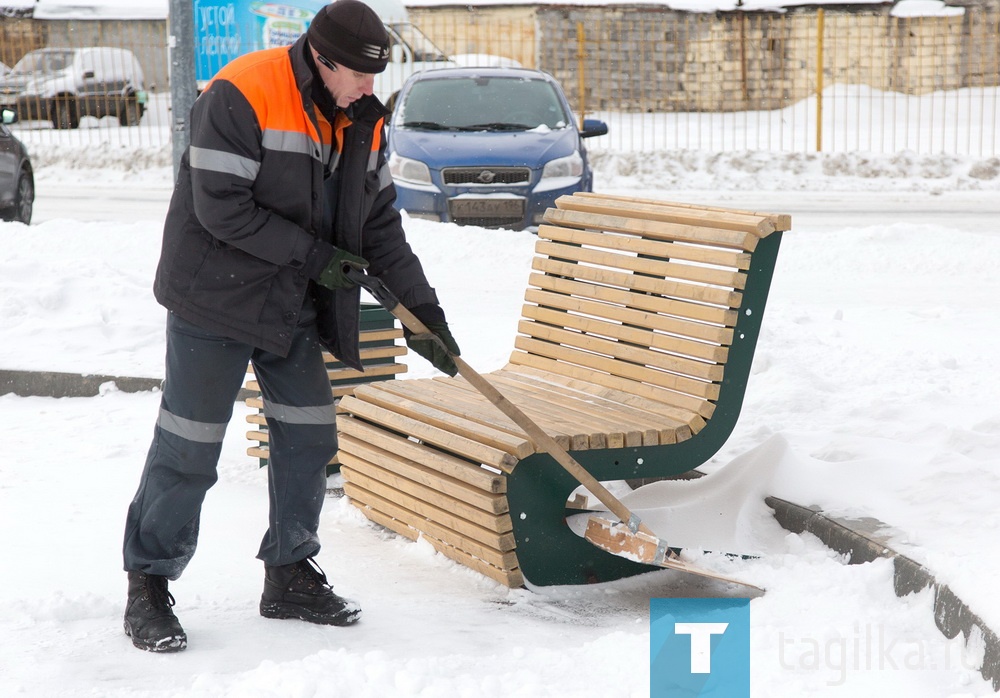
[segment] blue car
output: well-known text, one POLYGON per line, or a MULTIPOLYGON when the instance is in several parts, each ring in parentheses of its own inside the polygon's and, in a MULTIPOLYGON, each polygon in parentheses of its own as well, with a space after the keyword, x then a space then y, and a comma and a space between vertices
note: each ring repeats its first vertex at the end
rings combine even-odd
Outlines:
POLYGON ((593 178, 582 139, 607 134, 605 122, 587 119, 580 131, 561 87, 553 77, 542 71, 505 67, 435 69, 415 74, 405 83, 396 99, 388 133, 389 164, 398 193, 396 207, 414 217, 460 224, 517 229, 536 229, 543 215, 560 195, 592 190, 593 178))

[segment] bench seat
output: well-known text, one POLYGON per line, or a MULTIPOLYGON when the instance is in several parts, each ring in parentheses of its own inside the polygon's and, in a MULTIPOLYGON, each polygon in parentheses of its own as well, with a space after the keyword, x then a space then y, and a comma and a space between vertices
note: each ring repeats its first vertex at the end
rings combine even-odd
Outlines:
MULTIPOLYGON (((790 228, 789 216, 589 194, 561 197, 540 226, 517 336, 508 364, 484 377, 599 480, 663 477, 686 472, 705 462, 728 438, 740 410, 782 230, 790 228)), ((423 537, 442 553, 506 585, 579 583, 619 577, 650 569, 596 549, 566 527, 567 503, 578 484, 546 453, 540 451, 524 432, 461 377, 374 382, 359 386, 340 401, 340 458, 347 496, 371 519, 409 538, 423 537)))

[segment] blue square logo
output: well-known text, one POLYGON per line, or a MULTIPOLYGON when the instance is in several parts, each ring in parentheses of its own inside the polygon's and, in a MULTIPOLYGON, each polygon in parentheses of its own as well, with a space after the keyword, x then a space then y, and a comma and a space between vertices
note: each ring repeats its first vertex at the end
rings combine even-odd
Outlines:
POLYGON ((652 598, 650 604, 650 698, 750 698, 750 599, 679 598, 652 598))

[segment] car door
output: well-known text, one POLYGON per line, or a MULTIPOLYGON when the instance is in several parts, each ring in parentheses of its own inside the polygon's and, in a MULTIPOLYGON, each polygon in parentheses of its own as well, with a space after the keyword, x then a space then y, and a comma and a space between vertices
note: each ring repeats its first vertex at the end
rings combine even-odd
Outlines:
POLYGON ((13 203, 16 190, 16 180, 19 161, 19 154, 13 136, 6 126, 0 123, 0 207, 8 207, 13 203))

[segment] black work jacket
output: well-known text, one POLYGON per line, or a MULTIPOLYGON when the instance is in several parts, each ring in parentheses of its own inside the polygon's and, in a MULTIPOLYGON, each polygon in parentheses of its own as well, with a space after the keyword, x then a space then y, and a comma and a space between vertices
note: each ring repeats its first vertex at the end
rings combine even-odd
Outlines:
POLYGON ((393 207, 396 194, 386 162, 384 119, 388 110, 373 96, 360 99, 330 125, 312 101, 313 77, 304 36, 292 46, 253 52, 230 62, 213 79, 191 109, 191 142, 184 154, 165 222, 161 256, 154 285, 155 298, 167 309, 205 329, 285 357, 290 349, 292 329, 301 320, 307 292, 312 295, 321 342, 339 359, 352 368, 361 369, 358 346, 360 289, 332 291, 309 281, 301 269, 317 236, 370 261, 369 273, 380 277, 406 307, 439 302, 405 237, 399 213, 393 207), (325 171, 335 161, 337 170, 333 230, 323 229, 325 171))

